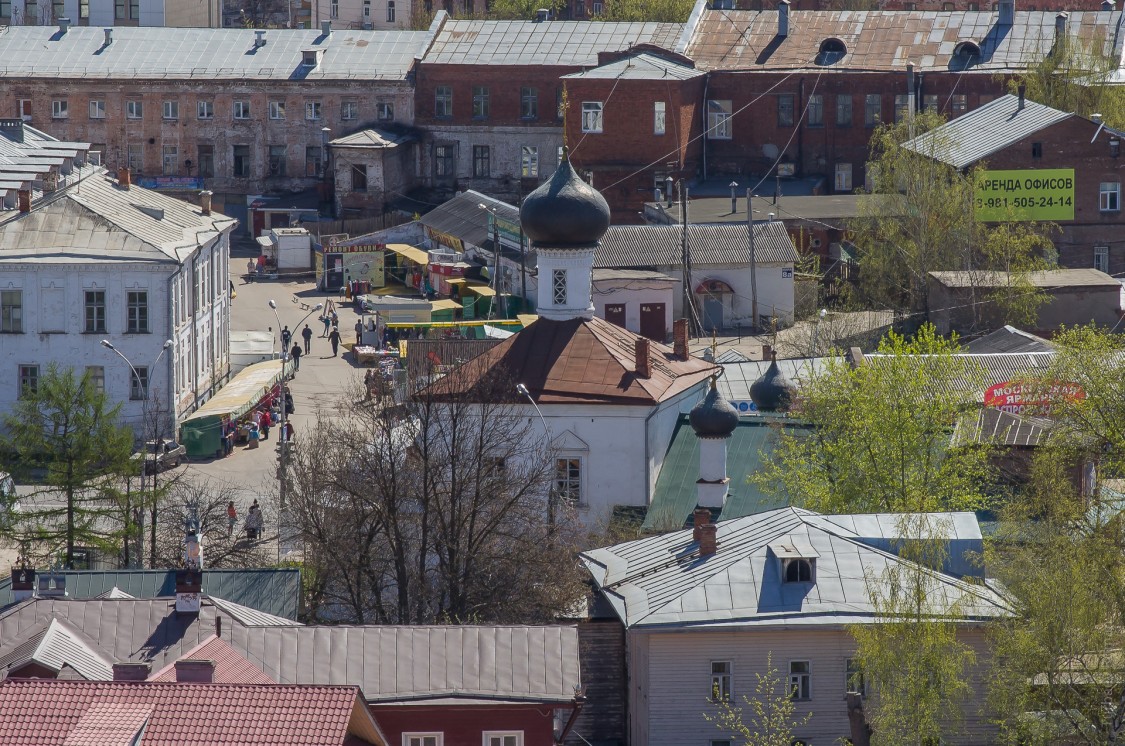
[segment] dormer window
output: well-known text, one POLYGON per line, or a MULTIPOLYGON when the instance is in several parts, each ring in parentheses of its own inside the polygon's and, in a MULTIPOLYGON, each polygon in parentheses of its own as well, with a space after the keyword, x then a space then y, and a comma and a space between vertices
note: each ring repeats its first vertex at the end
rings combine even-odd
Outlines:
POLYGON ((981 51, 979 46, 975 42, 969 41, 962 41, 955 46, 952 59, 950 64, 956 69, 966 69, 979 62, 981 58, 981 51))
POLYGON ((847 53, 847 48, 844 42, 837 38, 828 38, 821 42, 818 54, 815 60, 817 65, 826 66, 835 64, 841 60, 847 53))
POLYGON ((302 65, 308 67, 316 67, 318 64, 322 50, 316 49, 306 49, 302 51, 302 65))
POLYGON ((806 537, 799 537, 787 536, 769 544, 769 550, 778 558, 781 583, 785 584, 814 583, 816 578, 816 560, 818 553, 814 550, 806 537))

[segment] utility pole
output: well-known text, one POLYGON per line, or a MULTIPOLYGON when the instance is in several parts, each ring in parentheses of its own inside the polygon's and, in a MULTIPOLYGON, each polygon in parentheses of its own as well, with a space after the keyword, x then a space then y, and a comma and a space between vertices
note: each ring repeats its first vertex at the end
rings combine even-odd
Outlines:
POLYGON ((692 298, 690 256, 688 237, 687 187, 682 178, 678 182, 681 219, 682 283, 682 303, 683 315, 687 319, 689 329, 692 335, 697 335, 699 331, 695 316, 692 298))
POLYGON ((751 284, 752 326, 754 333, 757 333, 759 321, 757 288, 756 281, 756 266, 755 243, 752 198, 752 190, 747 188, 747 219, 749 243, 751 284))

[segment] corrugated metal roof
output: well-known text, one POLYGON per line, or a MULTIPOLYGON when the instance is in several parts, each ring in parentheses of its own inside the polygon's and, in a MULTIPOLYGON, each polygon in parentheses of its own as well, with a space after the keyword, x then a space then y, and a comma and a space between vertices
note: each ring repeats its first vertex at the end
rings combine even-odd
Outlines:
MULTIPOLYGON (((999 26, 996 13, 984 11, 789 11, 789 35, 778 38, 778 13, 774 10, 761 11, 705 9, 690 30, 685 53, 702 69, 759 70, 903 70, 912 61, 918 71, 963 71, 969 59, 968 71, 989 74, 1002 71, 1021 71, 1044 57, 1055 44, 1055 11, 1016 12, 1012 27, 999 26), (817 65, 822 43, 830 38, 842 41, 848 53, 832 64, 817 65), (961 57, 955 53, 961 42, 971 42, 979 48, 979 56, 961 57)), ((1094 45, 1095 50, 1120 60, 1122 14, 1118 12, 1070 12, 1067 32, 1083 48, 1094 45)))
MULTIPOLYGON (((862 537, 821 515, 794 508, 785 508, 717 523, 718 550, 713 556, 701 557, 691 529, 655 536, 581 554, 596 583, 627 627, 676 627, 736 624, 743 625, 839 624, 873 621, 876 617, 868 578, 880 578, 889 567, 912 564, 865 542, 862 537), (816 551, 815 583, 782 583, 779 560, 767 549, 770 543, 784 536, 808 544, 816 551)), ((927 597, 941 608, 959 604, 964 618, 990 618, 1007 614, 1002 600, 993 590, 944 573, 931 573, 934 585, 927 597)))
MULTIPOLYGON (((288 620, 297 619, 300 590, 300 570, 293 568, 270 569, 207 569, 203 570, 202 587, 204 595, 217 596, 242 608, 247 607, 288 620)), ((107 592, 115 588, 134 598, 147 599, 162 597, 168 598, 175 595, 175 570, 138 570, 92 571, 63 570, 58 573, 64 576, 68 595, 70 599, 122 598, 122 596, 106 596, 107 592)), ((11 576, 0 577, 0 610, 11 604, 11 576)))
POLYGON ((422 61, 426 64, 576 66, 597 66, 599 52, 626 50, 640 44, 652 44, 672 50, 683 28, 683 24, 646 22, 534 21, 491 21, 461 20, 445 22, 422 61))
MULTIPOLYGON (((1005 95, 904 143, 903 147, 925 156, 948 164, 957 169, 963 169, 1037 132, 1076 115, 1027 100, 1021 109, 1018 96, 1005 95)), ((1098 126, 1091 122, 1092 127, 1098 126)))
POLYGON ((519 224, 519 208, 472 190, 466 190, 422 216, 420 222, 430 229, 453 236, 479 247, 491 241, 488 224, 488 210, 481 209, 479 205, 484 204, 490 210, 494 210, 503 219, 519 224))
POLYGON ((255 30, 116 26, 112 30, 112 43, 106 46, 102 28, 72 25, 65 35, 60 35, 56 26, 6 26, 0 40, 0 76, 8 78, 100 78, 117 79, 268 80, 315 81, 338 80, 402 80, 406 76, 429 34, 424 31, 371 31, 336 29, 325 39, 318 30, 267 29, 264 46, 255 49, 255 30), (302 49, 324 50, 316 67, 302 65, 302 49))
POLYGON ((391 701, 450 696, 529 701, 570 701, 581 684, 577 628, 573 626, 335 626, 276 628, 235 628, 223 637, 280 683, 357 684, 369 702, 391 701))
MULTIPOLYGON (((626 226, 611 226, 603 237, 595 253, 594 266, 619 268, 640 267, 682 266, 682 227, 666 225, 630 225, 626 226)), ((708 224, 704 225, 688 225, 688 237, 693 266, 741 264, 749 265, 749 243, 746 224, 708 224)), ((780 220, 755 223, 755 255, 758 263, 794 263, 797 259, 797 253, 787 232, 780 220)))
POLYGON ((972 340, 962 345, 962 351, 970 353, 1040 352, 1050 352, 1054 350, 1054 345, 1046 339, 1007 325, 999 329, 972 340))
POLYGON ((645 80, 686 80, 706 74, 687 65, 662 58, 652 54, 643 53, 638 55, 631 56, 604 65, 580 72, 562 76, 563 79, 622 79, 645 80))
MULTIPOLYGON (((256 665, 252 663, 220 637, 214 636, 187 652, 178 660, 195 659, 210 660, 214 662, 213 683, 265 684, 277 683, 256 665)), ((172 661, 162 669, 150 675, 147 681, 162 681, 173 682, 177 680, 175 666, 176 661, 172 661)))
POLYGON ((956 445, 963 445, 969 443, 987 443, 995 445, 1027 447, 1036 447, 1043 441, 1053 423, 1049 418, 1038 416, 1021 416, 989 407, 983 407, 974 414, 971 414, 958 423, 951 440, 956 445))
POLYGON ((266 626, 300 626, 301 622, 265 613, 252 608, 231 602, 215 596, 209 596, 209 600, 217 608, 245 626, 261 627, 266 626))
POLYGON ((52 619, 41 623, 28 632, 24 632, 25 638, 22 642, 14 642, 0 658, 0 670, 16 671, 31 662, 58 672, 65 666, 69 666, 83 677, 90 680, 112 679, 112 667, 114 660, 102 652, 77 630, 59 619, 52 619))
MULTIPOLYGON (((1020 280, 1035 287, 1044 288, 1087 287, 1100 287, 1120 290, 1122 282, 1101 271, 1091 268, 1057 269, 1026 273, 1020 280)), ((956 288, 1008 287, 1009 283, 1006 272, 944 271, 929 272, 931 277, 946 287, 956 288)))

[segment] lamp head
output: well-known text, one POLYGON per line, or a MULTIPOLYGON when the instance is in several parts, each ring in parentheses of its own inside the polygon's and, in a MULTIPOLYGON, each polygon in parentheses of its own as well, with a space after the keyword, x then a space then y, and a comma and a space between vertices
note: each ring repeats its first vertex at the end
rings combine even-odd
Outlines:
POLYGON ((170 349, 173 345, 174 344, 173 340, 169 339, 165 341, 163 345, 163 349, 166 350, 170 349))
POLYGON ((524 396, 530 396, 529 392, 526 386, 522 383, 517 383, 516 388, 517 392, 524 396))
POLYGON ((322 310, 324 306, 323 303, 318 303, 314 306, 313 310, 317 311, 322 310))
POLYGON ((113 350, 115 349, 114 345, 105 339, 101 339, 100 344, 108 349, 113 350))
POLYGON ((269 307, 272 309, 276 310, 277 306, 276 301, 272 299, 271 298, 268 302, 269 307))

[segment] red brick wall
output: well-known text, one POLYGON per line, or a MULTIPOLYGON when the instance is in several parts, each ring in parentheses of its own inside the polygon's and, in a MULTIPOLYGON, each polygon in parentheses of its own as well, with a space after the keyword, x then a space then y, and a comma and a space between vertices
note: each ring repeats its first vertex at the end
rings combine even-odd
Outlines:
POLYGON ((402 734, 443 732, 443 746, 481 746, 483 732, 523 732, 523 746, 554 746, 553 728, 554 706, 550 704, 420 705, 375 705, 369 706, 373 716, 387 738, 388 746, 402 746, 402 734))
POLYGON ((556 90, 562 86, 559 76, 577 71, 578 67, 556 66, 453 65, 420 63, 417 68, 415 103, 416 123, 421 126, 452 125, 488 127, 500 125, 543 126, 558 126, 556 111, 556 90), (520 103, 521 89, 524 85, 538 88, 539 116, 532 121, 520 118, 520 103), (435 89, 443 84, 453 88, 453 118, 439 118, 435 116, 435 89), (486 86, 489 90, 489 117, 484 120, 472 119, 473 90, 474 86, 486 86))

